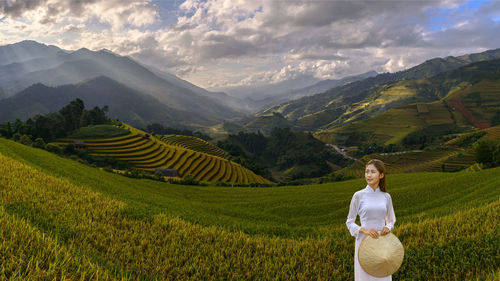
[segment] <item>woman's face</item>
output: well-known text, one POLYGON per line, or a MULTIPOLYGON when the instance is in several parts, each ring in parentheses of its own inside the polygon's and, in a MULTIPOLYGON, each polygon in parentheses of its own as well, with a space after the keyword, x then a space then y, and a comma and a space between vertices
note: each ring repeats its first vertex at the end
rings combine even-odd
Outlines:
POLYGON ((367 165, 365 169, 365 178, 368 184, 373 187, 378 187, 379 182, 381 178, 383 178, 384 175, 380 173, 379 172, 376 167, 372 164, 368 165, 367 165))

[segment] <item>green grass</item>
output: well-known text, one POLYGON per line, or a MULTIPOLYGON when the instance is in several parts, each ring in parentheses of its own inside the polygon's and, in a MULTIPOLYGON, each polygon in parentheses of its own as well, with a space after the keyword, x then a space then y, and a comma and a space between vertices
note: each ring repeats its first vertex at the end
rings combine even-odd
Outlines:
POLYGON ((72 138, 106 138, 111 137, 122 136, 126 135, 130 133, 128 130, 111 125, 95 125, 91 126, 83 127, 76 132, 67 137, 72 138))
MULTIPOLYGON (((33 238, 39 245, 48 244, 47 253, 35 250, 34 259, 42 260, 47 254, 53 262, 52 268, 59 266, 63 272, 72 272, 67 279, 80 279, 82 274, 71 270, 81 261, 86 261, 89 267, 88 274, 129 279, 236 279, 259 280, 279 279, 318 280, 352 280, 354 239, 349 236, 345 222, 352 194, 366 185, 363 179, 318 185, 263 188, 241 188, 173 185, 147 180, 132 179, 98 170, 39 150, 31 148, 0 138, 0 220, 9 222, 17 233, 28 228, 32 236, 25 238, 14 237, 6 240, 13 254, 7 261, 13 265, 22 248, 17 251, 12 250, 33 238), (50 249, 61 248, 68 259, 63 263, 50 249)), ((393 277, 397 280, 447 280, 483 278, 498 270, 499 258, 498 246, 499 241, 498 214, 500 207, 500 168, 468 173, 433 173, 393 174, 388 176, 388 189, 393 199, 397 220, 394 231, 405 246, 405 260, 399 272, 393 277)), ((9 272, 31 272, 24 267, 9 272)), ((58 271, 46 271, 58 276, 58 271)))
MULTIPOLYGON (((98 170, 94 168, 35 149, 30 148, 0 138, 0 153, 25 162, 53 176, 66 178, 75 184, 87 186, 91 189, 127 203, 127 209, 140 217, 151 218, 158 213, 165 212, 174 216, 179 216, 186 220, 204 225, 220 225, 232 230, 239 230, 253 234, 277 235, 283 237, 322 236, 317 227, 342 224, 345 219, 352 194, 366 185, 363 179, 319 185, 267 188, 251 188, 211 187, 172 185, 145 179, 132 179, 98 170)), ((397 200, 400 196, 405 199, 409 194, 426 193, 434 190, 437 196, 448 194, 446 189, 440 192, 433 189, 438 185, 450 186, 452 182, 468 183, 481 189, 499 180, 500 176, 486 177, 480 174, 417 173, 413 174, 394 174, 389 176, 389 190, 395 201, 395 206, 404 207, 407 203, 397 200), (424 183, 414 179, 425 178, 424 183), (412 180, 416 181, 408 186, 412 180)), ((421 207, 431 216, 434 212, 442 215, 449 214, 464 206, 446 206, 429 208, 429 202, 420 201, 427 196, 417 196, 415 203, 422 203, 421 207)), ((476 204, 471 206, 476 206, 492 201, 491 193, 485 193, 476 204)), ((402 221, 413 219, 402 216, 397 219, 402 221)), ((482 173, 494 173, 494 170, 486 170, 482 173)), ((495 194, 500 194, 500 190, 493 190, 495 194)))

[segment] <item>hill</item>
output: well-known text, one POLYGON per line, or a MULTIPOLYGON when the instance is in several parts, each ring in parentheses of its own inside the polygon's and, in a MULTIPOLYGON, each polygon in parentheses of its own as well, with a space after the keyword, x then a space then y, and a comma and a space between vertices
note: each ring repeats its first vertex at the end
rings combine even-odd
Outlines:
POLYGON ((322 80, 314 84, 309 86, 296 89, 289 90, 281 93, 277 93, 271 96, 266 98, 253 101, 251 103, 257 110, 261 110, 274 105, 283 103, 291 100, 295 100, 305 96, 311 96, 320 93, 324 92, 332 88, 356 81, 375 76, 378 74, 374 71, 370 71, 358 75, 350 76, 339 79, 332 79, 322 80))
MULTIPOLYGON (((381 142, 387 144, 403 142, 405 137, 421 132, 427 134, 432 131, 431 136, 441 136, 462 131, 469 131, 475 127, 481 129, 500 124, 499 118, 500 104, 500 95, 498 91, 500 84, 500 59, 474 63, 454 70, 442 73, 427 79, 416 81, 402 81, 387 87, 386 92, 396 92, 402 83, 420 86, 412 88, 416 96, 429 96, 431 92, 439 101, 412 104, 393 108, 367 119, 357 120, 350 119, 348 124, 338 128, 336 124, 329 125, 334 129, 320 131, 317 135, 322 141, 343 143, 349 138, 352 144, 358 144, 363 141, 381 142)), ((371 107, 375 102, 360 105, 360 107, 371 107)), ((398 99, 405 94, 399 93, 398 99)), ((406 87, 406 92, 411 91, 406 87)))
POLYGON ((267 178, 273 177, 277 181, 295 180, 307 178, 312 178, 324 176, 340 166, 346 166, 349 161, 309 133, 292 131, 288 128, 281 128, 275 127, 268 136, 263 135, 260 131, 257 133, 253 132, 249 133, 239 132, 238 134, 230 135, 225 139, 217 142, 217 145, 226 151, 231 155, 230 159, 252 169, 262 175, 270 174, 267 178))
POLYGON ((412 151, 388 153, 377 153, 366 155, 359 159, 354 163, 335 172, 335 174, 341 174, 345 177, 351 176, 358 178, 363 178, 365 173, 365 166, 368 161, 373 158, 382 160, 385 163, 388 174, 423 172, 454 172, 460 170, 466 169, 475 164, 475 159, 473 154, 467 152, 463 152, 452 150, 444 150, 440 151, 412 151))
POLYGON ((63 148, 70 144, 79 143, 90 155, 100 157, 112 157, 119 161, 125 162, 129 164, 134 168, 150 172, 154 172, 158 169, 175 169, 182 178, 190 176, 199 181, 210 182, 218 182, 241 183, 247 184, 252 183, 264 183, 269 184, 269 181, 236 163, 212 154, 198 151, 176 145, 172 145, 150 136, 144 132, 124 124, 124 128, 130 131, 128 134, 114 137, 95 138, 83 136, 60 139, 53 143, 63 148))
POLYGON ((6 99, 0 100, 0 122, 11 121, 18 119, 25 120, 37 114, 43 114, 56 111, 76 98, 82 99, 88 107, 109 105, 110 110, 108 115, 113 118, 117 118, 125 122, 138 126, 145 126, 152 121, 170 125, 178 125, 183 117, 194 122, 193 118, 186 117, 184 112, 180 112, 161 103, 156 99, 150 96, 144 95, 132 89, 109 78, 101 76, 75 85, 67 85, 55 87, 49 87, 42 84, 36 84, 13 96, 6 99))
MULTIPOLYGON (((260 188, 197 187, 166 184, 154 181, 131 179, 104 172, 58 156, 9 141, 0 138, 0 214, 3 256, 1 278, 16 276, 23 279, 100 279, 105 280, 134 279, 248 279, 269 280, 277 278, 304 280, 351 280, 353 276, 353 258, 354 240, 345 228, 345 219, 352 194, 366 185, 363 180, 357 180, 304 187, 260 188)), ((500 205, 498 184, 500 172, 498 168, 470 173, 426 173, 390 175, 388 189, 393 199, 397 220, 394 231, 405 247, 405 261, 394 277, 398 280, 412 280, 417 276, 424 280, 495 280, 498 275, 499 249, 495 246, 500 243, 498 231, 500 205)))
POLYGON ((0 46, 0 65, 6 65, 14 63, 22 62, 42 57, 53 57, 57 55, 62 50, 54 46, 49 46, 41 44, 35 41, 26 40, 17 43, 3 46, 0 46))
POLYGON ((432 102, 440 99, 442 92, 426 91, 421 89, 426 83, 425 79, 436 76, 436 79, 448 79, 444 76, 437 75, 444 72, 452 73, 453 70, 471 63, 496 59, 500 57, 500 49, 457 57, 438 58, 430 60, 404 71, 393 73, 385 73, 331 89, 326 92, 303 98, 271 107, 257 114, 268 114, 272 112, 279 112, 288 119, 304 126, 310 130, 326 127, 331 128, 343 126, 347 122, 351 122, 368 118, 395 107, 418 102, 432 102), (424 81, 404 81, 407 80, 419 80, 424 78, 424 81))
POLYGON ((500 140, 500 125, 489 127, 489 128, 467 133, 457 134, 451 137, 445 144, 448 146, 461 146, 470 147, 473 143, 482 138, 489 138, 495 140, 500 140))
MULTIPOLYGON (((117 55, 108 51, 93 51, 83 48, 76 51, 66 52, 59 50, 55 55, 38 57, 28 60, 0 66, 0 86, 11 96, 34 84, 41 83, 50 86, 55 86, 79 83, 100 76, 106 76, 135 90, 142 94, 151 96, 168 107, 176 110, 177 112, 168 111, 168 114, 176 114, 181 111, 184 117, 191 117, 185 125, 203 125, 214 124, 226 119, 242 116, 241 110, 234 110, 218 99, 214 99, 208 94, 202 95, 187 88, 183 84, 170 82, 161 78, 145 67, 137 63, 130 58, 117 55), (191 120, 195 120, 194 124, 191 120)), ((33 42, 31 48, 45 49, 45 45, 33 42)), ((14 45, 3 46, 15 50, 19 45, 14 45)))

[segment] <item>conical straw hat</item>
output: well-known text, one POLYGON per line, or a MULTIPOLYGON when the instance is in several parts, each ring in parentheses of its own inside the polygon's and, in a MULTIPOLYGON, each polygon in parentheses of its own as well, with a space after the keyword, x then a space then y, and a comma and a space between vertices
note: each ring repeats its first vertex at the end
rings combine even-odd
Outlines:
POLYGON ((404 256, 404 249, 402 244, 394 234, 388 233, 386 236, 379 235, 379 238, 375 239, 368 235, 362 240, 358 250, 358 259, 361 266, 367 273, 375 277, 384 277, 392 274, 398 270, 402 263, 404 256))

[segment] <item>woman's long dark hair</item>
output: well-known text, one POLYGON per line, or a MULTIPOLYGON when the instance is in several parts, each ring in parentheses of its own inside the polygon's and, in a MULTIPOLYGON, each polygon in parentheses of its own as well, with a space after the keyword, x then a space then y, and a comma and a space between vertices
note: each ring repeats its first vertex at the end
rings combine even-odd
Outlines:
POLYGON ((381 191, 386 192, 386 169, 384 164, 383 161, 376 159, 372 159, 367 163, 365 167, 372 164, 373 165, 375 166, 379 173, 384 175, 384 176, 379 182, 379 186, 381 191))

